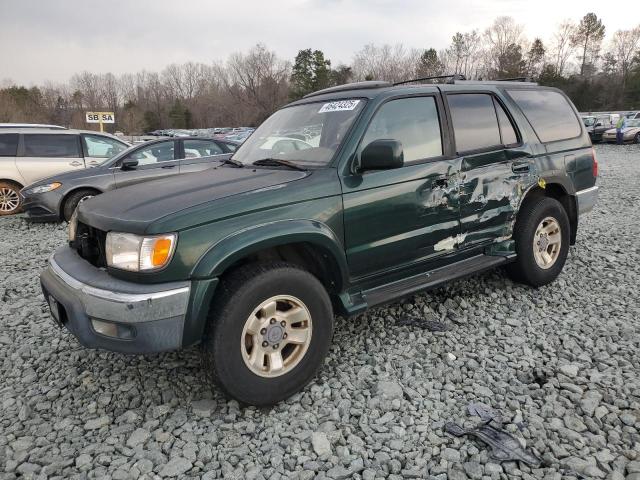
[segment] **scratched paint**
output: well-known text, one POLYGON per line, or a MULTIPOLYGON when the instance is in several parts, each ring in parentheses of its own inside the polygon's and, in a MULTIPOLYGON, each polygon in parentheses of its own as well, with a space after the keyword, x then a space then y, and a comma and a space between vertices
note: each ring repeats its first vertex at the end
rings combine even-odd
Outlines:
POLYGON ((458 234, 458 235, 446 238, 436 243, 433 250, 438 251, 451 250, 455 248, 455 246, 461 244, 466 238, 467 234, 458 234))

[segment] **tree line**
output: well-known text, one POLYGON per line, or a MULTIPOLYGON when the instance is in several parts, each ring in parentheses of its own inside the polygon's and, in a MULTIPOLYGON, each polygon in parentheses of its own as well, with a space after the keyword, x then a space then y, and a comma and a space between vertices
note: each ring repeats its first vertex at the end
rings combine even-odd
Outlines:
POLYGON ((462 74, 468 79, 484 80, 526 77, 545 85, 558 87, 565 91, 580 111, 640 109, 640 25, 629 30, 619 30, 608 36, 604 23, 593 13, 587 13, 579 22, 563 21, 550 39, 528 39, 523 33, 523 26, 510 17, 498 17, 487 29, 456 32, 447 48, 441 50, 408 48, 402 45, 367 45, 355 53, 351 63, 334 65, 321 50, 301 49, 291 63, 260 43, 247 52, 231 54, 225 62, 172 64, 159 72, 142 71, 118 76, 111 74, 79 73, 63 84, 48 83, 29 88, 8 82, 0 91, 0 122, 26 122, 51 123, 85 129, 84 116, 85 111, 111 111, 116 113, 116 124, 110 128, 133 134, 164 128, 195 128, 221 126, 256 126, 283 104, 319 89, 355 81, 374 80, 398 81, 447 74, 462 74))

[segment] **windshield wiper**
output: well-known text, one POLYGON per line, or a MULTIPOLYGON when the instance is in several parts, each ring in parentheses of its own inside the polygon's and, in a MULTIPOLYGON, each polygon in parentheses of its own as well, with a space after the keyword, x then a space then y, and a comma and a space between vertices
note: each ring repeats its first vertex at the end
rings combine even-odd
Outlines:
POLYGON ((244 166, 245 165, 241 162, 237 160, 230 158, 226 158, 222 160, 223 165, 224 164, 227 164, 235 166, 237 168, 243 168, 244 166))
POLYGON ((264 158, 253 162, 253 165, 260 166, 284 166, 296 170, 303 171, 307 171, 307 169, 293 162, 287 160, 274 158, 264 158))

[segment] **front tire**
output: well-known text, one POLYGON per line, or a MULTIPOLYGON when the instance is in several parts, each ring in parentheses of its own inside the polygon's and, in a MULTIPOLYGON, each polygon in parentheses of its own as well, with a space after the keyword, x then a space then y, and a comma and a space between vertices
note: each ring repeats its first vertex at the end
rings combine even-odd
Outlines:
POLYGON ((78 206, 80 202, 97 195, 100 193, 93 190, 87 189, 83 189, 74 192, 65 200, 63 208, 63 215, 64 219, 68 222, 71 218, 74 212, 78 206))
POLYGON ((639 144, 640 144, 640 133, 637 133, 634 138, 634 143, 639 144))
POLYGON ((0 216, 10 215, 18 213, 22 210, 22 201, 19 194, 20 188, 17 184, 5 181, 0 181, 0 216))
POLYGON ((301 390, 315 375, 321 366, 329 348, 333 333, 333 313, 330 299, 324 287, 316 277, 298 267, 284 263, 258 264, 254 263, 239 268, 223 278, 216 292, 202 345, 203 364, 210 383, 219 387, 228 395, 245 404, 260 406, 272 405, 301 390))
POLYGON ((562 270, 568 254, 570 238, 570 225, 566 211, 560 202, 552 198, 542 197, 535 197, 525 201, 518 214, 514 230, 517 257, 515 261, 507 266, 507 272, 512 279, 536 287, 548 284, 555 280, 562 270))

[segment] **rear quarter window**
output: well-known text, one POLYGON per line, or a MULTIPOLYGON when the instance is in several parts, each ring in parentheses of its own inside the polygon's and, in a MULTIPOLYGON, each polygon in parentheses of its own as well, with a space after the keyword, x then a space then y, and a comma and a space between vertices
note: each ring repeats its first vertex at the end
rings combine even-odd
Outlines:
POLYGON ((558 92, 547 90, 508 90, 509 94, 520 108, 532 126, 542 143, 574 138, 580 135, 582 131, 579 121, 572 107, 566 98, 558 92))

